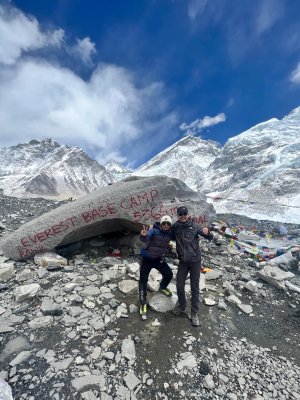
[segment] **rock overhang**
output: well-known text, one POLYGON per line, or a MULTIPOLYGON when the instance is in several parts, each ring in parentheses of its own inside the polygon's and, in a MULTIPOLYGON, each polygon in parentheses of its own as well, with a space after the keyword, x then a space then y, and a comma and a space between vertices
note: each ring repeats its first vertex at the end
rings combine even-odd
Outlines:
POLYGON ((170 215, 174 223, 176 219, 176 208, 183 204, 187 207, 193 220, 201 225, 207 225, 215 215, 215 211, 212 205, 207 203, 205 195, 192 190, 180 180, 163 176, 155 176, 153 177, 131 177, 119 182, 100 189, 73 202, 65 204, 27 223, 1 241, 0 246, 4 254, 14 260, 19 260, 29 258, 40 252, 52 250, 56 247, 64 245, 101 234, 125 229, 138 232, 143 224, 149 225, 160 219, 162 215, 170 215))

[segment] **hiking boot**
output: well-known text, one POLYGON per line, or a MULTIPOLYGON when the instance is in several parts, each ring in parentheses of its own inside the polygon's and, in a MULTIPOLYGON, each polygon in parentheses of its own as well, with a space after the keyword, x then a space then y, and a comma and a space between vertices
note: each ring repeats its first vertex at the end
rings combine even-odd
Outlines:
POLYGON ((173 314, 177 316, 178 316, 183 313, 185 312, 185 307, 183 307, 178 303, 177 302, 173 310, 172 311, 173 314))
POLYGON ((160 289, 160 293, 161 293, 166 296, 169 297, 171 297, 173 293, 172 292, 170 289, 166 288, 164 289, 160 289))
POLYGON ((142 320, 146 320, 147 318, 147 304, 144 304, 140 305, 139 313, 142 319, 142 320))
POLYGON ((200 322, 199 317, 197 313, 192 313, 191 316, 191 324, 194 326, 199 326, 200 324, 200 322))

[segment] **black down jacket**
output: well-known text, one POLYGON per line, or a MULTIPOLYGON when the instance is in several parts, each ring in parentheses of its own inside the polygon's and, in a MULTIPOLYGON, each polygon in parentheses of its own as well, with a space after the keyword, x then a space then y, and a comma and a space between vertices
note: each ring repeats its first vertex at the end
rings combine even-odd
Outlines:
POLYGON ((210 233, 207 235, 204 234, 202 228, 197 224, 191 221, 188 221, 184 223, 177 221, 172 227, 172 231, 175 237, 176 243, 176 248, 179 260, 183 262, 196 262, 201 261, 201 252, 199 244, 199 236, 203 236, 205 238, 209 240, 213 240, 213 235, 210 233))

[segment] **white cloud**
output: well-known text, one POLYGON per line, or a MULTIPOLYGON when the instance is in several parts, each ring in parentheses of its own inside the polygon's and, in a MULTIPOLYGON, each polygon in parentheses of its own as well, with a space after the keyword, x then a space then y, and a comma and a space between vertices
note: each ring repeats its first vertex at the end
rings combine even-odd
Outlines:
POLYGON ((260 2, 258 10, 258 15, 256 21, 256 32, 259 36, 267 31, 283 16, 284 8, 282 0, 264 0, 260 2))
POLYGON ((220 113, 214 117, 206 116, 202 119, 197 119, 194 121, 188 124, 183 122, 180 126, 180 130, 184 131, 187 134, 193 135, 199 132, 204 129, 218 124, 225 121, 226 120, 226 116, 224 113, 220 113))
MULTIPOLYGON (((3 146, 13 144, 36 138, 50 137, 62 143, 72 145, 76 144, 94 154, 98 160, 103 162, 112 158, 123 161, 126 155, 122 154, 123 147, 129 142, 136 139, 150 131, 154 127, 150 121, 146 122, 149 112, 148 106, 155 103, 160 109, 163 86, 158 84, 149 86, 142 89, 136 88, 133 77, 127 70, 111 65, 102 64, 94 71, 89 81, 85 81, 71 71, 46 62, 31 59, 21 62, 13 69, 0 71, 0 104, 1 138, 3 146)), ((159 117, 155 124, 159 124, 159 120, 164 121, 159 117)))
POLYGON ((199 14, 203 14, 205 10, 207 3, 208 3, 207 0, 190 0, 188 4, 188 15, 191 20, 194 20, 199 14))
MULTIPOLYGON (((124 68, 104 63, 98 64, 87 80, 83 79, 73 71, 56 62, 42 58, 41 52, 38 58, 33 51, 25 56, 25 50, 32 50, 51 45, 68 57, 74 48, 64 43, 65 32, 60 28, 44 34, 40 25, 34 18, 25 16, 18 10, 5 10, 1 7, 0 22, 0 68, 0 147, 13 145, 34 139, 42 139, 50 137, 62 144, 79 146, 103 164, 112 158, 122 162, 134 159, 137 163, 144 160, 145 156, 153 144, 160 144, 162 130, 167 135, 173 133, 178 122, 176 114, 168 111, 168 98, 163 84, 158 82, 147 84, 137 83, 134 75, 124 68), (152 138, 149 146, 145 147, 148 137, 152 138)), ((96 50, 94 45, 89 38, 77 41, 77 55, 88 64, 96 50)), ((64 57, 59 57, 60 64, 64 62, 64 57)))
POLYGON ((81 39, 83 40, 77 39, 77 44, 73 48, 73 53, 78 55, 82 60, 83 62, 87 64, 91 64, 92 60, 92 56, 97 53, 96 52, 95 43, 92 42, 89 37, 85 37, 87 38, 81 39))
POLYGON ((60 46, 64 36, 64 31, 61 29, 55 30, 51 32, 42 33, 38 21, 34 18, 26 16, 18 10, 14 8, 5 8, 0 6, 0 63, 8 65, 15 63, 17 59, 19 59, 22 53, 31 50, 33 50, 48 46, 60 46))
POLYGON ((293 70, 290 76, 290 81, 294 83, 299 84, 300 82, 300 61, 294 71, 293 70))

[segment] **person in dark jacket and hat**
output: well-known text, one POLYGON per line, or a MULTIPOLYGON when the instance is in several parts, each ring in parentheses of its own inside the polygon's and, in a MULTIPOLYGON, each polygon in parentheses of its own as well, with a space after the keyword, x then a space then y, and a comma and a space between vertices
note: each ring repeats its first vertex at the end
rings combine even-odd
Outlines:
POLYGON ((199 285, 201 266, 201 252, 199 244, 199 235, 211 241, 213 237, 208 228, 202 228, 190 220, 187 208, 182 206, 177 209, 177 214, 178 220, 173 224, 172 229, 176 242, 176 248, 179 260, 179 263, 177 277, 177 289, 178 301, 173 311, 174 315, 179 315, 187 310, 186 309, 185 282, 188 274, 190 274, 191 294, 191 321, 192 325, 197 326, 200 324, 198 315, 199 305, 199 285))
POLYGON ((169 248, 169 244, 173 237, 171 230, 172 221, 170 216, 166 215, 161 218, 160 223, 156 223, 152 228, 147 231, 144 226, 141 232, 140 239, 145 243, 144 247, 141 251, 140 279, 139 284, 140 308, 140 315, 143 319, 147 319, 147 285, 149 274, 152 268, 157 269, 162 275, 162 280, 160 284, 160 292, 168 297, 172 296, 172 292, 167 287, 173 276, 173 274, 168 264, 162 258, 169 248))

